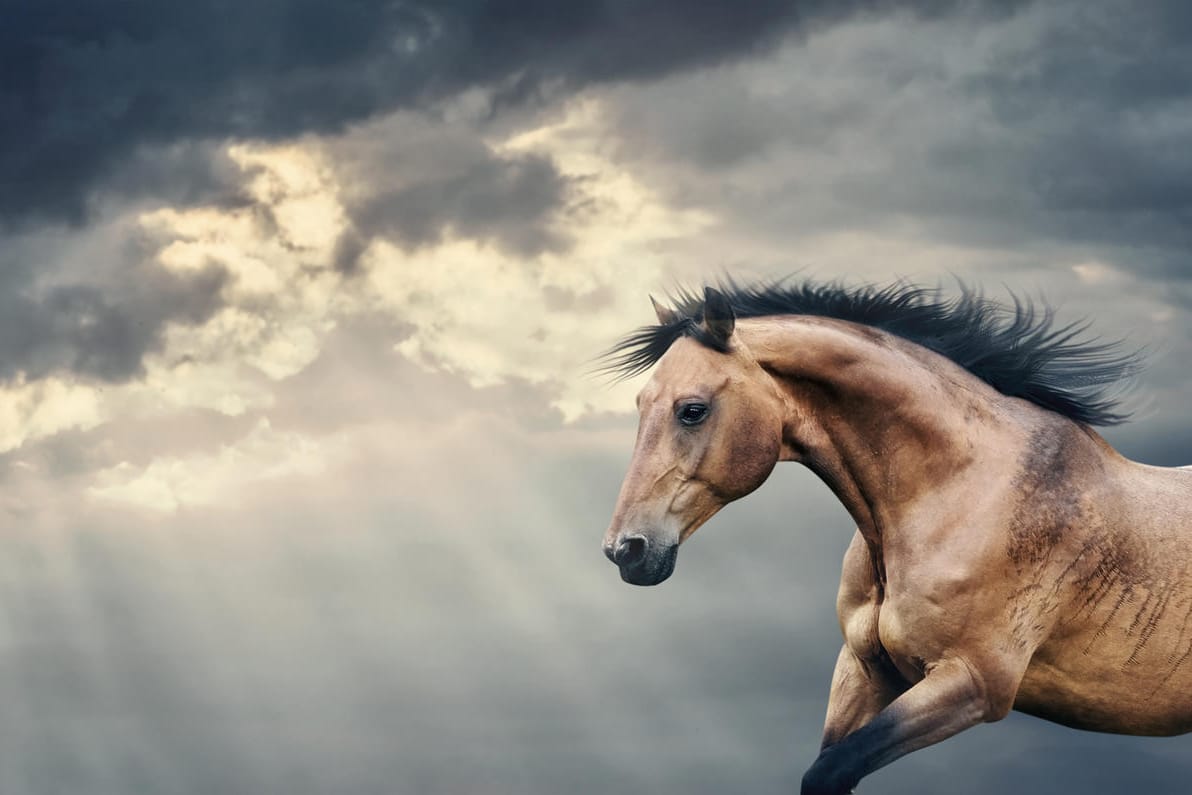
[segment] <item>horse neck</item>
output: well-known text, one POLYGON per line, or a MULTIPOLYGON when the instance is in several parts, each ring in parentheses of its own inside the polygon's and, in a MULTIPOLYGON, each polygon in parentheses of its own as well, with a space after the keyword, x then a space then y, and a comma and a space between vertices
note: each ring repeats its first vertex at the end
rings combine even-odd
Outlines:
POLYGON ((792 316, 741 321, 739 333, 761 366, 772 375, 784 396, 787 417, 784 427, 789 458, 806 464, 831 488, 857 522, 859 529, 874 550, 909 514, 940 495, 940 485, 969 465, 981 444, 996 445, 997 437, 1018 432, 1012 423, 1000 422, 1007 414, 1004 396, 954 363, 922 347, 873 328, 827 318, 792 316))

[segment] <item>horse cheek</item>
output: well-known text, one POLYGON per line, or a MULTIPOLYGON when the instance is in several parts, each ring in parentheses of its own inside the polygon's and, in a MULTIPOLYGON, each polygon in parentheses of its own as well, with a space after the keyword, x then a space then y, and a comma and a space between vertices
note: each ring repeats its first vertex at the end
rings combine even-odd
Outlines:
POLYGON ((723 474, 722 491, 729 500, 739 499, 758 488, 769 477, 779 458, 781 441, 779 435, 771 432, 760 420, 743 423, 733 435, 731 443, 726 446, 726 460, 720 462, 723 474))

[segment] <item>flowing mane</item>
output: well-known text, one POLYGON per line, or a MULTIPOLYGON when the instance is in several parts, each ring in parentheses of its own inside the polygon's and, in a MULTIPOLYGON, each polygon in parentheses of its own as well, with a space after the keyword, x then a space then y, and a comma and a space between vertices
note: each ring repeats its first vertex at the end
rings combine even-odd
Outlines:
MULTIPOLYGON (((1141 351, 1122 351, 1121 341, 1105 342, 1086 335, 1090 324, 1085 319, 1056 327, 1054 309, 1045 304, 1040 308, 1012 293, 1010 306, 987 298, 980 291, 960 283, 958 296, 948 298, 939 287, 926 288, 902 281, 883 287, 872 285, 847 286, 839 282, 765 283, 743 286, 729 279, 718 285, 739 318, 781 315, 815 315, 859 323, 892 333, 947 357, 1004 394, 1019 397, 1082 423, 1104 426, 1127 422, 1130 414, 1121 410, 1122 389, 1140 369, 1144 358, 1141 351)), ((625 378, 638 374, 652 367, 679 337, 689 336, 712 348, 722 345, 699 326, 704 311, 701 295, 681 289, 672 299, 677 318, 668 324, 642 327, 626 336, 605 354, 603 371, 625 378)))

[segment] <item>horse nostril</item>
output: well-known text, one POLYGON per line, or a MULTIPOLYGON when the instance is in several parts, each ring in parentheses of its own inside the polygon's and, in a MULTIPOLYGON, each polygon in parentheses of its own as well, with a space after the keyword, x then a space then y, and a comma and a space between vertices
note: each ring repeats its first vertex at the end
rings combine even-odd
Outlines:
POLYGON ((621 567, 632 567, 644 560, 648 544, 647 538, 640 535, 634 535, 625 538, 618 544, 613 556, 614 562, 621 567))

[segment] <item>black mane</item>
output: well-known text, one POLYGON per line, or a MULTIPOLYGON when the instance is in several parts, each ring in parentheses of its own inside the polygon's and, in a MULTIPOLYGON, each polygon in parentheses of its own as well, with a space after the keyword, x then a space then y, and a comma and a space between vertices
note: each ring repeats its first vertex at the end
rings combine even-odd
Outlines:
MULTIPOLYGON (((1142 367, 1142 352, 1122 352, 1120 342, 1105 342, 1086 336, 1088 321, 1079 321, 1056 327, 1053 308, 1044 304, 1041 309, 1011 293, 1011 306, 985 298, 979 291, 960 283, 957 297, 946 297, 940 288, 924 288, 901 281, 884 287, 806 281, 793 285, 781 282, 742 286, 729 279, 718 286, 739 318, 779 315, 815 315, 856 322, 884 330, 942 354, 1007 395, 1023 398, 1074 420, 1091 425, 1115 425, 1129 420, 1129 414, 1120 410, 1122 387, 1142 367)), ((678 317, 669 324, 643 327, 628 335, 606 353, 604 371, 628 378, 654 365, 677 339, 688 335, 713 348, 719 345, 699 325, 703 312, 703 296, 681 290, 673 299, 678 317)))

